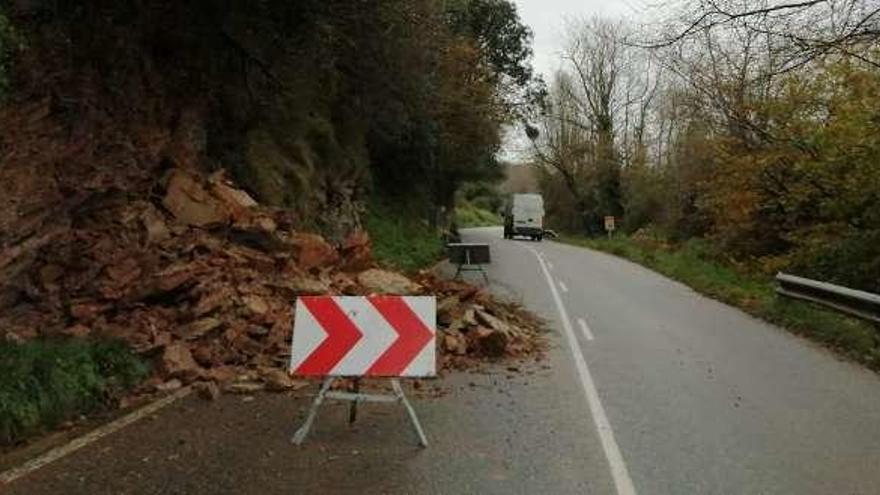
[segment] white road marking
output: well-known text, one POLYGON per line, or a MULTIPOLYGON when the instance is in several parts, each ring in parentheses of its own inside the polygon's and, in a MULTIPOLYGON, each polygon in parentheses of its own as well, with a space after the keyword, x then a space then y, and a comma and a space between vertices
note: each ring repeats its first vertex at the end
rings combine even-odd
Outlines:
POLYGON ((558 282, 559 284, 560 288, 564 294, 568 292, 568 289, 564 282, 560 281, 558 282))
POLYGON ((579 318, 578 323, 580 326, 583 334, 588 341, 594 341, 594 336, 590 328, 584 318, 579 318))
POLYGON ((0 487, 41 468, 74 452, 131 424, 146 416, 153 414, 170 404, 190 394, 192 390, 191 387, 184 387, 171 395, 164 397, 112 422, 102 426, 66 444, 51 450, 40 456, 29 461, 22 465, 0 473, 0 487))
POLYGON ((616 489, 618 495, 636 495, 636 491, 624 460, 614 436, 612 428, 600 399, 597 389, 573 330, 567 312, 545 263, 536 250, 528 246, 524 246, 536 256, 548 283, 562 322, 564 333, 568 342, 598 435, 608 462, 616 489))

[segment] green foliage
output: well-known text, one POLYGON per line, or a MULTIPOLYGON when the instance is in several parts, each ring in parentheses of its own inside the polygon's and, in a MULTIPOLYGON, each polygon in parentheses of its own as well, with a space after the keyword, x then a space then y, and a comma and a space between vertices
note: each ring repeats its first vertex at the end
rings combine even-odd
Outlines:
POLYGON ((480 47, 484 59, 496 75, 506 77, 522 88, 526 88, 535 82, 533 69, 530 64, 532 53, 531 43, 533 36, 531 29, 521 22, 515 4, 507 0, 455 0, 449 3, 449 10, 453 32, 473 38, 480 47))
POLYGON ((113 400, 115 395, 131 387, 147 375, 147 366, 121 343, 74 341, 34 341, 19 345, 6 343, 0 345, 0 445, 13 444, 38 431, 54 427, 72 417, 93 411, 113 400))
POLYGON ((880 370, 880 327, 824 308, 820 306, 776 296, 773 279, 765 275, 753 273, 729 263, 726 255, 717 247, 705 241, 694 239, 679 245, 671 245, 660 239, 635 238, 620 236, 613 239, 587 239, 580 237, 563 237, 565 242, 607 252, 636 262, 686 284, 705 295, 740 308, 751 314, 782 326, 796 333, 833 348, 842 354, 875 370, 880 370))
POLYGON ((504 224, 503 219, 493 211, 485 209, 477 205, 467 202, 462 202, 456 207, 455 214, 455 223, 459 228, 476 227, 499 226, 504 224))
POLYGON ((2 104, 8 95, 11 82, 11 76, 13 57, 16 51, 22 49, 23 45, 23 39, 14 28, 9 20, 5 15, 0 5, 0 104, 2 104))
POLYGON ((443 253, 444 245, 437 230, 421 219, 412 203, 406 204, 375 200, 371 204, 366 219, 366 228, 372 239, 374 256, 380 262, 392 267, 410 271, 423 268, 440 259, 443 253))
POLYGON ((488 182, 471 182, 463 185, 459 193, 459 197, 464 201, 469 203, 481 209, 491 212, 498 212, 504 207, 505 199, 494 183, 488 182))

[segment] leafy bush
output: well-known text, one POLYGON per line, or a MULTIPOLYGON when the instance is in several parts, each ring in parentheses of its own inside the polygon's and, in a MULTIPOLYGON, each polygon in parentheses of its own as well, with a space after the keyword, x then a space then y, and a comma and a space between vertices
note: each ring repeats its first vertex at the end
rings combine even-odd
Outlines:
POLYGON ((146 376, 148 370, 145 364, 121 343, 72 340, 68 341, 34 341, 19 345, 7 343, 0 344, 0 445, 13 444, 38 431, 55 427, 62 422, 77 415, 94 411, 109 404, 117 394, 131 387, 146 376))
POLYGON ((366 220, 366 227, 372 239, 374 256, 381 263, 405 270, 414 270, 426 267, 441 257, 443 252, 443 243, 437 231, 413 213, 413 209, 403 205, 393 205, 375 201, 371 204, 366 220))
POLYGON ((456 223, 458 227, 473 227, 496 226, 503 225, 503 221, 501 217, 491 211, 485 209, 470 203, 463 203, 456 208, 455 213, 456 223))

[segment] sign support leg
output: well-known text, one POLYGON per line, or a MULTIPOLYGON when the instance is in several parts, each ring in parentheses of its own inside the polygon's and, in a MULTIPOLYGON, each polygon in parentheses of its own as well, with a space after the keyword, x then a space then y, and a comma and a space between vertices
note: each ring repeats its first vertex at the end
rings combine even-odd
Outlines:
MULTIPOLYGON (((350 405, 349 418, 349 424, 355 424, 357 417, 357 412, 358 400, 352 400, 350 405)), ((355 394, 359 394, 360 390, 360 378, 353 378, 352 392, 355 394)))
POLYGON ((484 265, 479 265, 480 272, 482 273, 484 279, 487 286, 490 285, 490 281, 488 275, 483 266, 484 265))
POLYGON ((394 377, 391 382, 394 392, 400 402, 403 404, 407 411, 415 431, 419 438, 419 443, 423 448, 428 446, 428 442, 415 411, 406 397, 398 379, 394 377))
POLYGON ((301 445, 305 439, 309 432, 316 416, 319 408, 323 402, 327 393, 335 380, 335 377, 326 377, 319 392, 314 401, 309 411, 305 422, 296 432, 292 438, 292 442, 297 445, 301 445))

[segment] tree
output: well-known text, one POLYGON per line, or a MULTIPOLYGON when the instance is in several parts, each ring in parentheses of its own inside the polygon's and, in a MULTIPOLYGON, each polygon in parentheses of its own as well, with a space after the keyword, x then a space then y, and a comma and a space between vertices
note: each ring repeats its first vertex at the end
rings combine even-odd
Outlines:
POLYGON ((575 199, 574 203, 583 219, 583 227, 589 232, 601 232, 601 218, 606 215, 620 216, 624 210, 621 183, 621 156, 616 145, 618 123, 628 105, 623 81, 628 47, 623 43, 624 29, 622 24, 595 18, 588 21, 575 23, 570 27, 569 40, 563 53, 564 69, 556 77, 542 125, 544 138, 535 142, 536 157, 540 163, 551 168, 561 179, 575 199))
POLYGON ((773 48, 781 57, 777 70, 781 72, 792 70, 830 54, 852 57, 880 68, 880 60, 877 53, 865 53, 863 47, 874 45, 880 40, 880 4, 875 0, 814 0, 792 1, 768 0, 751 1, 739 0, 701 0, 680 5, 669 1, 658 8, 677 10, 678 14, 665 28, 665 34, 642 44, 649 47, 669 47, 689 38, 699 38, 711 32, 740 27, 768 38, 773 48))

